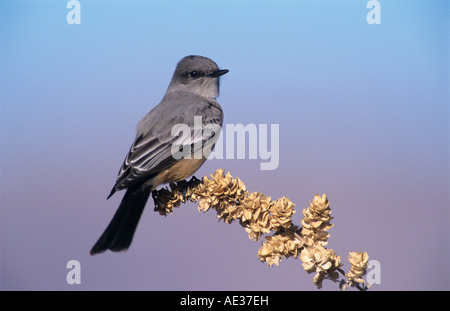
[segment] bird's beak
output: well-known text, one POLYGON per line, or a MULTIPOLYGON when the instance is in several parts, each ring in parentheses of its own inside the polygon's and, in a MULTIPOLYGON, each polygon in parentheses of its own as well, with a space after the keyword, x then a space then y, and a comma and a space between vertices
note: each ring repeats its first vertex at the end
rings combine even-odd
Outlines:
POLYGON ((229 72, 229 70, 227 69, 220 69, 222 70, 217 70, 208 75, 208 77, 218 77, 223 75, 229 72))

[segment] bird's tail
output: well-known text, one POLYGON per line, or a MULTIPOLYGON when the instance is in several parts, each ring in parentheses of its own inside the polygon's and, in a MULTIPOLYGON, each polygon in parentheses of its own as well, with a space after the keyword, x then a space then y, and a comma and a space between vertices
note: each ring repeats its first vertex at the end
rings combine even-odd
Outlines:
POLYGON ((103 252, 108 249, 115 252, 128 249, 132 241, 135 231, 151 191, 151 187, 143 185, 138 185, 133 187, 129 187, 120 204, 120 205, 110 223, 89 253, 92 255, 103 252))

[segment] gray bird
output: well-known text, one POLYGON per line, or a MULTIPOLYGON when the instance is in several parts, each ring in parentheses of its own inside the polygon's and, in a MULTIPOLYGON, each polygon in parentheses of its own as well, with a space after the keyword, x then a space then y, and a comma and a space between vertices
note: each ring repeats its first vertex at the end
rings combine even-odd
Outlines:
POLYGON ((109 195, 108 200, 116 191, 127 189, 125 194, 118 208, 109 225, 90 251, 91 255, 103 252, 108 249, 112 251, 120 251, 128 249, 131 243, 141 215, 151 192, 162 184, 181 181, 194 174, 206 160, 207 154, 199 156, 191 156, 201 148, 209 145, 211 150, 219 134, 213 131, 200 131, 194 125, 194 117, 201 117, 203 128, 222 127, 223 113, 220 105, 215 99, 219 94, 219 77, 227 73, 227 69, 219 69, 215 62, 205 57, 192 55, 185 57, 178 63, 166 93, 160 103, 144 116, 138 124, 136 137, 120 169, 116 182, 109 195), (183 124, 192 130, 193 134, 183 140, 178 136, 173 134, 173 129, 176 124, 183 124), (191 150, 188 156, 174 156, 173 147, 176 142, 179 146, 174 149, 191 150))

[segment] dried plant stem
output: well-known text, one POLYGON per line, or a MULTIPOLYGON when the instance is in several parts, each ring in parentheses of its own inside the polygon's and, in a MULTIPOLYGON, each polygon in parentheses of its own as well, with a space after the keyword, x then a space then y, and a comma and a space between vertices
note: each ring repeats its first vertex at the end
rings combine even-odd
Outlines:
POLYGON ((229 224, 237 220, 248 234, 249 238, 257 241, 264 236, 265 240, 258 252, 258 258, 269 266, 278 265, 282 258, 300 258, 304 270, 310 273, 315 273, 313 281, 318 288, 322 288, 322 280, 328 279, 338 283, 341 290, 345 290, 350 286, 362 290, 366 290, 365 282, 362 278, 365 274, 369 257, 366 252, 350 252, 348 259, 351 265, 348 273, 341 269, 343 265, 338 255, 331 249, 326 248, 330 234, 326 231, 333 227, 330 206, 326 195, 315 195, 308 207, 302 210, 303 217, 300 221, 301 227, 293 224, 292 217, 295 213, 294 204, 286 197, 275 200, 258 192, 248 192, 243 182, 238 178, 234 179, 229 172, 225 175, 223 169, 218 169, 212 175, 204 177, 201 181, 194 177, 189 181, 170 184, 170 190, 165 188, 153 191, 152 195, 155 203, 155 210, 163 216, 173 212, 173 208, 187 201, 198 202, 198 210, 204 212, 214 208, 219 219, 229 224), (338 281, 339 273, 343 278, 338 281))

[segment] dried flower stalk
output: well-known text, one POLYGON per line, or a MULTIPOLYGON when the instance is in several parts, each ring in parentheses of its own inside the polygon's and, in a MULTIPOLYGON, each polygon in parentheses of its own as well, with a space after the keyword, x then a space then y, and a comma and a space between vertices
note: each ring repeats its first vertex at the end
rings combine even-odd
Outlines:
POLYGON ((309 273, 315 273, 313 281, 318 288, 322 288, 322 280, 327 279, 340 283, 340 288, 344 290, 350 285, 361 290, 367 289, 362 278, 366 271, 368 260, 368 253, 351 252, 348 259, 351 265, 349 272, 345 273, 341 268, 342 264, 339 256, 331 249, 326 248, 330 234, 326 231, 333 227, 330 206, 327 196, 316 194, 308 207, 302 210, 301 228, 292 224, 292 217, 295 213, 294 203, 285 197, 275 200, 258 192, 248 192, 244 183, 238 178, 233 178, 230 173, 225 174, 223 169, 218 169, 212 175, 203 177, 202 182, 194 177, 189 181, 184 181, 170 184, 170 190, 165 188, 153 191, 152 195, 155 202, 155 210, 164 216, 172 213, 174 208, 187 201, 198 202, 198 211, 205 212, 211 209, 215 209, 219 219, 229 224, 237 220, 247 233, 250 239, 257 241, 264 235, 265 239, 257 254, 258 258, 269 266, 278 266, 282 258, 300 258, 303 269, 309 273), (347 279, 338 281, 340 274, 347 279))

